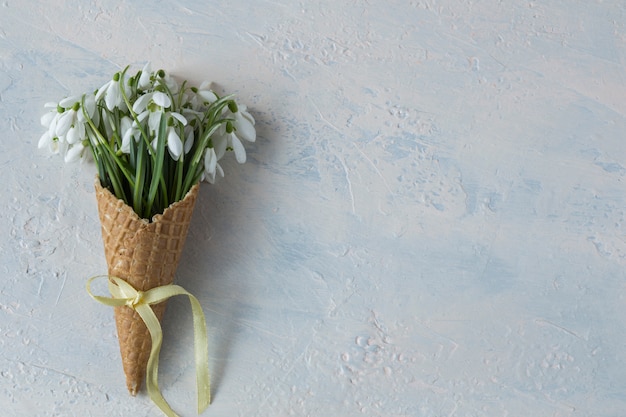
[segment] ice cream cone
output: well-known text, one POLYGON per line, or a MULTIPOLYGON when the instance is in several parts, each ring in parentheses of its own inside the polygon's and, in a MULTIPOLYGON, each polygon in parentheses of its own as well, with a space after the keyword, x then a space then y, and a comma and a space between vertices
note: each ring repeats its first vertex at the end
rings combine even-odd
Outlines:
MULTIPOLYGON (((197 197, 199 186, 195 185, 182 200, 171 205, 162 214, 154 216, 151 222, 138 216, 132 208, 116 197, 97 180, 95 186, 105 252, 109 275, 124 279, 137 290, 142 291, 172 283, 180 258, 197 197)), ((128 390, 134 396, 140 389, 145 376, 147 363, 151 347, 151 338, 147 328, 138 314, 130 306, 115 307, 115 318, 122 361, 128 390)), ((163 318, 166 302, 151 306, 159 321, 163 318)))

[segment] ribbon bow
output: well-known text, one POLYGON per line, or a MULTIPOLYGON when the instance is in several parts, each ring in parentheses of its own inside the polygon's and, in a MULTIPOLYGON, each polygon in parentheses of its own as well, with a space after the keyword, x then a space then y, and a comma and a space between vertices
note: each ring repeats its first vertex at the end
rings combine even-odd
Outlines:
POLYGON ((194 345, 198 399, 198 414, 202 413, 208 406, 210 402, 210 383, 208 369, 208 348, 205 318, 200 304, 196 297, 181 287, 173 284, 156 287, 147 291, 139 291, 127 282, 117 277, 109 276, 109 287, 112 297, 95 296, 91 291, 91 283, 96 279, 108 276, 96 276, 87 281, 87 291, 93 299, 103 304, 114 307, 127 306, 135 310, 143 320, 151 336, 152 345, 146 371, 146 387, 151 400, 169 417, 178 417, 161 394, 158 384, 158 367, 159 355, 163 338, 160 324, 150 305, 159 303, 177 295, 188 295, 192 310, 194 331, 194 345))

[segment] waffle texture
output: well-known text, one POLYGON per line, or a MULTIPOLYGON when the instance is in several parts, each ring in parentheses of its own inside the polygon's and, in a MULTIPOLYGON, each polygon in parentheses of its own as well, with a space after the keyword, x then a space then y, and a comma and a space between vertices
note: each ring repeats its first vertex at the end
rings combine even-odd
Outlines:
MULTIPOLYGON (((105 253, 109 275, 124 279, 137 290, 146 291, 152 288, 172 283, 181 256, 199 189, 197 184, 191 189, 184 199, 169 206, 162 214, 154 216, 151 222, 138 216, 132 208, 116 197, 96 179, 95 187, 105 253)), ((122 361, 128 390, 134 396, 140 389, 144 379, 151 346, 151 339, 147 328, 138 314, 128 306, 115 307, 115 318, 122 361)), ((160 322, 166 308, 166 302, 151 306, 160 322)))

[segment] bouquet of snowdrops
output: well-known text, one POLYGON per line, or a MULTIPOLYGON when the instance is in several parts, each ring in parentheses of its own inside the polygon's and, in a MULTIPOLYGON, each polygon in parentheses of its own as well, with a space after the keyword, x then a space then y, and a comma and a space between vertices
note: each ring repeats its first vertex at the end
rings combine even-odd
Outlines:
POLYGON ((143 69, 128 77, 128 67, 114 74, 112 78, 95 92, 66 98, 57 103, 46 103, 49 110, 40 120, 47 129, 39 141, 39 146, 64 155, 66 163, 91 155, 95 161, 101 184, 134 209, 140 217, 149 219, 185 196, 192 186, 202 180, 213 183, 217 176, 225 175, 218 161, 229 151, 233 151, 238 162, 244 163, 247 155, 241 140, 254 142, 256 138, 255 121, 244 105, 238 104, 232 95, 220 96, 210 89, 210 84, 206 82, 197 87, 190 86, 186 81, 180 83, 162 70, 152 72, 148 63, 143 69))

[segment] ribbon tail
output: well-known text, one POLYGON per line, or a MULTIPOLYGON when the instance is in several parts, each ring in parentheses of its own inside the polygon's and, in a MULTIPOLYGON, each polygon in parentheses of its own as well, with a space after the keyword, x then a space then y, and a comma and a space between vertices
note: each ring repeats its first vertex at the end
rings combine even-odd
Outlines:
POLYGON ((162 330, 159 322, 151 307, 145 304, 135 306, 136 311, 140 315, 149 331, 152 343, 151 350, 146 369, 146 387, 151 400, 169 417, 179 417, 172 409, 162 395, 159 388, 158 381, 158 372, 159 356, 162 343, 162 330))
POLYGON ((195 296, 188 293, 193 315, 194 333, 194 349, 196 365, 196 372, 198 404, 198 414, 202 413, 208 406, 211 401, 210 379, 208 369, 208 338, 206 328, 206 322, 201 305, 195 296))

